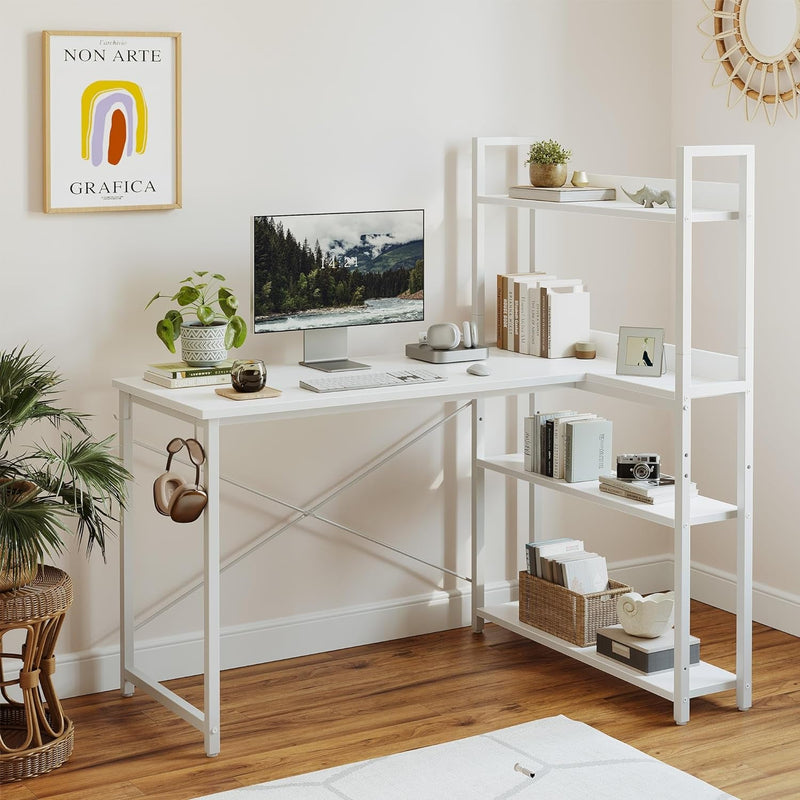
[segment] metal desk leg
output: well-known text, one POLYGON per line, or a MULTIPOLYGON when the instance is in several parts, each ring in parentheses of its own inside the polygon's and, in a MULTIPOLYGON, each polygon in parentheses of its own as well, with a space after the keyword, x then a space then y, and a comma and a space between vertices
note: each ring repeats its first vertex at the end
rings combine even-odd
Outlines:
POLYGON ((219 420, 209 420, 202 427, 202 435, 206 456, 204 467, 204 485, 209 499, 204 514, 204 741, 207 756, 217 756, 220 751, 220 538, 220 494, 219 490, 220 474, 219 420))
MULTIPOLYGON (((121 674, 120 685, 123 696, 133 696, 135 685, 127 679, 127 671, 133 669, 134 659, 134 626, 132 558, 132 541, 126 534, 127 513, 123 507, 120 511, 119 533, 120 539, 120 666, 121 674)), ((119 391, 118 434, 120 454, 124 465, 129 471, 133 472, 132 400, 128 393, 119 391)))
POLYGON ((484 619, 478 616, 478 609, 484 606, 484 574, 483 557, 485 530, 484 490, 485 480, 484 468, 478 466, 477 459, 484 457, 485 403, 484 399, 473 399, 472 404, 472 485, 471 524, 472 528, 471 555, 471 570, 472 628, 475 633, 483 632, 484 619))

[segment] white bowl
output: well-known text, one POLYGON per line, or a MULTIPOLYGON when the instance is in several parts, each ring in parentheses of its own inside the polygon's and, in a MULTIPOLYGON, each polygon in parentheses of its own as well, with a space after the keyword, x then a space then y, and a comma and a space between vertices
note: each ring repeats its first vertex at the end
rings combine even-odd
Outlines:
POLYGON ((674 591, 652 594, 645 597, 635 592, 629 592, 620 596, 617 600, 617 614, 620 623, 627 634, 644 638, 656 638, 672 627, 674 607, 674 591))

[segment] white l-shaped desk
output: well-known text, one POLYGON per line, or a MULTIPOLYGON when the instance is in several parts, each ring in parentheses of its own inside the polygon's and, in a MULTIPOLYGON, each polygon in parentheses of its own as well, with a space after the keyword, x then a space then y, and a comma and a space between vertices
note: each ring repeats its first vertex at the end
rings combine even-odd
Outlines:
MULTIPOLYGON (((140 378, 122 378, 112 381, 119 394, 119 441, 124 465, 133 470, 134 411, 138 405, 193 425, 195 437, 205 446, 206 458, 202 480, 209 497, 203 519, 204 662, 204 703, 201 711, 136 667, 134 632, 134 573, 132 551, 137 525, 141 525, 150 509, 132 508, 122 512, 120 528, 121 622, 121 681, 123 694, 131 695, 137 686, 204 733, 205 753, 211 757, 220 751, 220 464, 220 427, 228 424, 255 423, 284 418, 334 414, 427 401, 467 400, 472 407, 472 616, 474 629, 480 632, 484 619, 495 619, 492 613, 483 613, 483 574, 481 560, 484 538, 484 438, 483 431, 484 401, 487 397, 534 393, 539 389, 569 385, 619 397, 642 398, 667 406, 674 399, 674 376, 670 374, 657 378, 631 378, 615 375, 615 363, 610 357, 591 360, 534 358, 491 349, 489 377, 466 374, 466 364, 425 365, 448 378, 441 382, 320 394, 298 388, 298 380, 311 371, 298 365, 269 366, 268 384, 282 392, 277 398, 236 401, 217 395, 212 386, 165 390, 140 378)), ((725 375, 695 380, 693 394, 697 397, 739 391, 739 382, 725 375)), ((681 581, 676 604, 688 604, 689 598, 689 554, 676 552, 675 557, 687 579, 681 581)), ((701 519, 692 518, 692 523, 728 519, 736 516, 736 507, 719 502, 701 519)), ((377 371, 409 366, 407 358, 364 358, 377 371)), ((590 486, 585 498, 604 505, 630 505, 634 502, 602 494, 590 486)), ((717 691, 737 685, 736 676, 726 673, 715 678, 717 691)), ((744 663, 736 671, 749 687, 749 657, 743 657, 744 663)), ((644 507, 628 510, 659 522, 644 507)), ((686 679, 684 692, 696 695, 686 679)), ((548 485, 547 479, 530 485, 548 485)), ((568 491, 580 484, 566 484, 568 491)), ((744 697, 739 706, 749 705, 744 697)))

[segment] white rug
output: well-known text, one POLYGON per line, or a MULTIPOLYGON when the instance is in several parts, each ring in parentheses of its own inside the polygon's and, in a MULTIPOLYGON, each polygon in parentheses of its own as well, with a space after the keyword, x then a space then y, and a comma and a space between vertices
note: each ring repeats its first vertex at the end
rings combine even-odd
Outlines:
POLYGON ((732 800, 736 798, 606 735, 585 724, 558 715, 482 735, 207 796, 196 800, 494 800, 509 798, 524 800, 732 800), (527 769, 535 774, 531 779, 519 769, 527 769))

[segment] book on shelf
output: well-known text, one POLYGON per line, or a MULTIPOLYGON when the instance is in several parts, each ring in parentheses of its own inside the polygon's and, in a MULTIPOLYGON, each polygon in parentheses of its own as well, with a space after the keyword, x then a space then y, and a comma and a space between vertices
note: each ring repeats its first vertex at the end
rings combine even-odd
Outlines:
POLYGON ((508 197, 516 199, 540 200, 554 202, 578 202, 616 200, 616 192, 614 188, 602 187, 582 187, 564 186, 555 188, 543 187, 537 187, 530 185, 511 185, 508 191, 508 197))
MULTIPOLYGON (((639 481, 624 481, 610 475, 600 475, 598 487, 603 492, 649 504, 655 504, 674 500, 674 479, 667 483, 655 484, 651 482, 639 481)), ((694 482, 690 482, 689 493, 692 497, 698 495, 698 487, 694 482)), ((670 480, 671 476, 661 476, 670 480)))
POLYGON ((581 420, 594 419, 598 416, 590 412, 558 417, 552 420, 552 443, 546 468, 546 474, 556 479, 564 479, 565 473, 566 428, 567 423, 581 420))
POLYGON ((524 429, 530 428, 530 452, 523 452, 523 466, 528 471, 544 474, 545 446, 546 433, 545 428, 548 419, 576 414, 577 412, 569 410, 554 412, 536 412, 533 416, 525 418, 524 429))
POLYGON ((519 352, 520 322, 520 297, 523 285, 537 285, 542 279, 551 279, 556 276, 543 271, 535 270, 528 272, 517 272, 498 275, 498 328, 500 336, 498 340, 498 347, 509 350, 519 352), (499 321, 502 313, 502 323, 499 321))
POLYGON ((547 349, 548 311, 547 298, 549 289, 562 292, 582 291, 583 281, 579 278, 564 278, 560 279, 549 279, 540 281, 529 300, 531 323, 531 354, 547 358, 547 349))
POLYGON ((566 424, 564 462, 564 480, 571 483, 596 480, 611 468, 612 440, 612 421, 601 417, 581 420, 568 420, 566 424))
POLYGON ((146 368, 149 372, 173 379, 217 375, 230 375, 233 365, 233 360, 225 360, 215 365, 209 366, 191 366, 183 361, 175 362, 148 364, 146 368))
POLYGON ((588 594, 602 591, 608 588, 608 572, 606 558, 596 553, 581 552, 562 556, 556 558, 557 565, 556 569, 559 580, 559 584, 572 591, 582 594, 588 594))
POLYGON ((573 552, 584 551, 584 542, 567 536, 552 539, 531 542, 526 545, 526 561, 529 574, 544 578, 542 567, 542 558, 573 552))
POLYGON ((166 388, 180 388, 215 385, 231 385, 231 380, 229 372, 207 375, 192 375, 185 377, 172 378, 150 370, 144 370, 143 379, 166 388))
POLYGON ((573 287, 546 287, 542 302, 543 313, 546 318, 542 327, 542 355, 551 358, 575 357, 575 342, 590 339, 590 294, 584 291, 582 285, 573 287))

